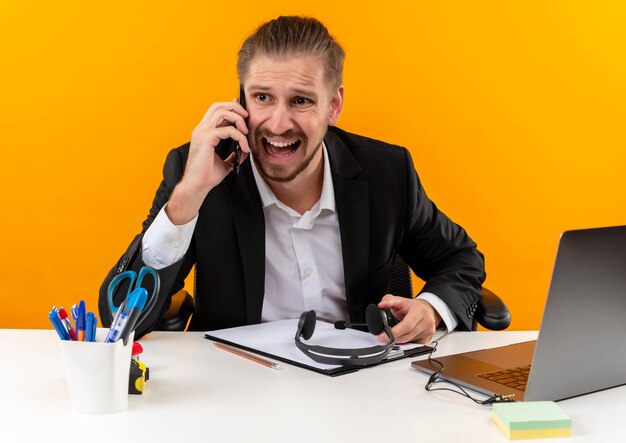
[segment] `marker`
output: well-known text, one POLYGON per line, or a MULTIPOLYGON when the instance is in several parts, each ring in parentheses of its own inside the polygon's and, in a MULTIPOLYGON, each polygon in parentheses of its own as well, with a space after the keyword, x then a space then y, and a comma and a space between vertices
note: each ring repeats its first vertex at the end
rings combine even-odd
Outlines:
POLYGON ((84 300, 81 300, 79 304, 77 320, 76 319, 77 333, 77 341, 85 341, 85 323, 86 309, 84 300))
POLYGON ((121 338, 125 346, 132 331, 134 331, 136 324, 146 304, 148 297, 148 293, 146 289, 142 287, 135 289, 129 296, 129 300, 127 308, 125 310, 128 314, 128 320, 121 334, 121 338))
POLYGON ((247 359, 254 362, 273 369, 279 370, 283 369, 279 364, 270 360, 265 359, 237 348, 218 342, 214 342, 215 347, 222 350, 232 353, 236 355, 247 359))
POLYGON ((77 335, 74 326, 71 321, 68 317, 68 315, 66 311, 62 306, 61 308, 59 308, 57 312, 60 319, 64 325, 69 334, 70 338, 73 342, 77 340, 77 335))
POLYGON ((126 305, 117 322, 113 323, 105 341, 108 343, 113 343, 121 339, 124 341, 124 345, 126 345, 130 334, 133 330, 141 312, 145 306, 147 300, 148 294, 146 289, 140 287, 132 291, 128 296, 126 305))
POLYGON ((86 328, 85 341, 90 342, 95 342, 97 319, 93 312, 88 312, 86 318, 86 328))
POLYGON ((61 321, 55 308, 53 308, 49 315, 49 319, 61 340, 70 340, 70 335, 61 321))

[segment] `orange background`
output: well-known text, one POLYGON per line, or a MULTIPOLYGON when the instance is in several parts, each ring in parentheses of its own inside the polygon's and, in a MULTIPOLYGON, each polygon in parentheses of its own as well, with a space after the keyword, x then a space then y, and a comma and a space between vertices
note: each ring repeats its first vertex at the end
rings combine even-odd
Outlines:
POLYGON ((413 1, 404 3, 318 1, 302 7, 287 2, 133 1, 104 2, 3 0, 0 6, 0 114, 2 159, 0 170, 5 189, 1 205, 0 328, 50 328, 46 316, 52 305, 70 305, 83 297, 90 309, 96 309, 97 291, 104 276, 125 249, 149 209, 167 151, 189 140, 192 130, 212 102, 233 99, 238 93, 235 65, 238 46, 257 25, 280 14, 315 15, 324 22, 348 51, 345 69, 346 101, 339 127, 409 147, 429 195, 457 222, 467 228, 487 258, 487 286, 504 297, 513 314, 513 329, 538 329, 560 232, 566 229, 626 224, 626 9, 622 2, 552 1, 505 2, 484 0, 449 2, 413 1))

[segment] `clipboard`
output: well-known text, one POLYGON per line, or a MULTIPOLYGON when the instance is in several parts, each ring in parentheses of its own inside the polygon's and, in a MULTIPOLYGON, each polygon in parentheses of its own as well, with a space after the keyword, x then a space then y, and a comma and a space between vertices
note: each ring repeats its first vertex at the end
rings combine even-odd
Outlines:
MULTIPOLYGON (((416 344, 399 345, 397 349, 392 350, 384 360, 372 364, 356 366, 338 365, 329 365, 316 362, 303 353, 296 347, 294 339, 299 319, 287 319, 278 321, 205 332, 205 339, 225 344, 291 365, 333 377, 355 372, 361 369, 402 359, 429 353, 433 347, 416 344)), ((320 321, 316 323, 315 333, 308 343, 343 348, 353 348, 371 346, 377 343, 377 337, 369 333, 353 329, 338 330, 330 323, 320 321)))

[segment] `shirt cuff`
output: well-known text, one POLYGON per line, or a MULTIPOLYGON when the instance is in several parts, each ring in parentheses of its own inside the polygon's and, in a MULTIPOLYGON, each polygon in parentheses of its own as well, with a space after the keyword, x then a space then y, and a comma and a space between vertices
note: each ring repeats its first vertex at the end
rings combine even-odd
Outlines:
POLYGON ((428 302, 437 312, 440 316, 448 331, 452 331, 458 326, 458 321, 455 315, 448 305, 440 298, 434 294, 429 292, 425 292, 420 294, 415 298, 422 299, 428 302))
POLYGON ((150 226, 147 230, 142 240, 142 259, 146 265, 158 270, 174 264, 182 258, 188 250, 193 234, 198 217, 198 215, 184 225, 174 225, 170 220, 165 212, 166 204, 159 212, 150 226))

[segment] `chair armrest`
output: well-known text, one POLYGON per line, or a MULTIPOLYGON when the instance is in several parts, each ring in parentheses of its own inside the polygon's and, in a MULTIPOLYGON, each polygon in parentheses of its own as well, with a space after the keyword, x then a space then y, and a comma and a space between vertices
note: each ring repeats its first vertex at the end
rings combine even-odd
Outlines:
POLYGON ((163 331, 184 331, 189 319, 193 312, 193 298, 186 290, 181 290, 172 296, 170 305, 168 309, 164 314, 154 330, 163 331))
POLYGON ((479 302, 475 316, 475 320, 482 326, 490 330, 504 330, 511 324, 511 316, 509 310, 501 299, 493 292, 483 287, 481 300, 479 302))

